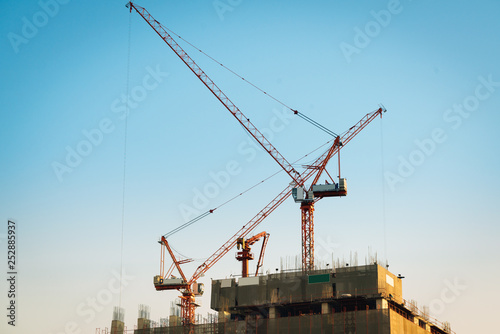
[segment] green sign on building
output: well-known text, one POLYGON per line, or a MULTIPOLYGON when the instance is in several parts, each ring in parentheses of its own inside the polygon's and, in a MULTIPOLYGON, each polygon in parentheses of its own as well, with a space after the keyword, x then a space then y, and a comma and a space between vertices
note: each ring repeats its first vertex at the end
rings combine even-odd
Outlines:
POLYGON ((309 275, 308 278, 308 282, 309 284, 320 283, 329 283, 330 279, 330 274, 320 274, 318 275, 309 275))

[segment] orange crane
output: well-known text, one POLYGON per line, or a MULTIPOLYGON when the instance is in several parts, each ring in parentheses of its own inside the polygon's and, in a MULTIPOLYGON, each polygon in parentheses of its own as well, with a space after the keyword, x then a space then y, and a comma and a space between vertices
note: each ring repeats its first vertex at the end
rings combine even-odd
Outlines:
MULTIPOLYGON (((166 238, 162 236, 160 243, 162 247, 160 266, 160 275, 154 276, 154 285, 157 291, 168 290, 179 290, 181 293, 181 314, 183 325, 187 326, 194 324, 196 303, 195 296, 203 294, 203 285, 197 283, 197 280, 201 277, 236 245, 239 239, 244 238, 251 233, 253 229, 257 226, 292 194, 292 185, 289 185, 265 207, 260 211, 207 259, 204 263, 197 267, 191 278, 188 279, 182 271, 181 265, 190 262, 191 259, 178 260, 172 250, 166 238), (173 262, 166 274, 164 270, 165 250, 167 250, 173 262), (175 267, 181 276, 181 278, 177 278, 169 277, 174 267, 175 267)), ((308 180, 316 172, 321 173, 325 164, 337 151, 340 148, 334 144, 316 160, 302 175, 304 181, 308 180)))
POLYGON ((248 277, 248 261, 254 259, 254 256, 251 252, 251 246, 262 238, 263 238, 263 241, 256 270, 255 276, 257 276, 260 268, 262 267, 264 255, 268 240, 270 234, 264 231, 250 238, 246 239, 242 237, 237 239, 237 247, 239 251, 241 247, 241 251, 237 252, 236 257, 237 260, 242 262, 242 277, 248 277))
MULTIPOLYGON (((177 260, 166 238, 163 235, 160 241, 162 248, 162 252, 160 264, 160 275, 154 276, 154 285, 157 291, 168 290, 179 290, 181 293, 181 313, 183 324, 186 325, 194 324, 196 303, 195 296, 203 294, 203 286, 196 281, 201 277, 236 245, 240 238, 244 238, 248 235, 268 216, 291 195, 295 188, 289 184, 285 189, 260 211, 248 222, 232 236, 203 263, 196 269, 191 278, 187 279, 182 270, 181 265, 190 262, 192 259, 177 260), (164 270, 165 250, 168 250, 173 262, 166 274, 164 270), (174 266, 178 271, 182 278, 169 278, 174 266)), ((342 146, 338 145, 338 141, 336 139, 333 144, 312 164, 306 167, 302 175, 303 180, 306 181, 316 173, 315 180, 319 179, 331 157, 338 153, 342 146)), ((378 116, 381 116, 385 109, 379 108, 380 109, 366 115, 357 123, 348 130, 340 139, 344 144, 348 142, 353 138, 365 127, 378 116)), ((316 201, 322 197, 316 197, 316 201)))
MULTIPOLYGON (((340 196, 345 195, 345 189, 317 189, 315 186, 331 157, 339 152, 341 147, 349 141, 377 116, 381 116, 385 109, 381 108, 367 115, 360 121, 352 127, 341 137, 337 135, 331 146, 311 165, 306 167, 301 175, 293 167, 218 87, 175 41, 166 30, 146 9, 129 2, 126 6, 132 11, 133 8, 157 33, 238 121, 251 136, 265 149, 293 180, 286 188, 255 216, 238 231, 201 265, 197 268, 191 278, 187 279, 182 270, 180 265, 191 261, 190 259, 178 260, 173 253, 164 235, 161 239, 162 253, 160 264, 160 275, 154 276, 154 285, 158 291, 175 289, 181 291, 181 312, 184 326, 194 324, 194 311, 196 306, 195 295, 203 294, 203 286, 197 284, 197 280, 221 258, 238 243, 238 239, 244 238, 288 197, 293 193, 295 201, 304 203, 303 208, 302 231, 308 230, 309 235, 305 238, 303 237, 303 258, 308 257, 308 265, 303 265, 304 271, 313 268, 314 254, 311 250, 314 246, 313 217, 312 213, 315 201, 323 197, 340 196), (174 262, 167 272, 164 271, 165 248, 174 262), (304 183, 316 173, 311 189, 304 195, 304 183), (168 278, 175 266, 182 278, 168 278), (309 251, 304 253, 304 244, 309 251), (309 224, 306 229, 305 224, 309 224)), ((293 109, 294 113, 325 130, 325 128, 293 109)), ((339 184, 343 181, 339 179, 339 184)))
POLYGON ((301 215, 302 239, 302 269, 306 271, 314 270, 314 203, 325 197, 335 197, 346 196, 347 193, 346 180, 340 176, 340 148, 344 146, 372 121, 378 116, 382 117, 382 114, 387 110, 382 107, 375 111, 366 115, 357 123, 346 131, 341 137, 337 136, 333 146, 338 148, 336 153, 338 157, 339 181, 336 185, 332 178, 333 184, 327 184, 321 185, 317 183, 320 178, 323 171, 327 173, 326 168, 327 160, 323 161, 322 166, 306 166, 306 168, 317 169, 318 173, 313 180, 309 189, 302 187, 295 187, 292 194, 295 201, 300 203, 301 215))

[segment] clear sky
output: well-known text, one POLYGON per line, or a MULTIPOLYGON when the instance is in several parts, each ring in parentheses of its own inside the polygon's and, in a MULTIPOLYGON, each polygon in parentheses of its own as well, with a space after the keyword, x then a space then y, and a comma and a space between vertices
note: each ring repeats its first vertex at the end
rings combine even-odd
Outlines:
MULTIPOLYGON (((322 200, 315 207, 316 254, 324 264, 338 258, 350 261, 350 254, 358 253, 360 265, 369 253, 389 262, 391 272, 404 275, 404 296, 430 308, 431 315, 450 324, 456 333, 491 332, 497 328, 500 218, 499 140, 500 104, 500 2, 492 0, 475 1, 260 1, 237 0, 203 1, 145 1, 139 2, 160 22, 280 100, 340 134, 382 103, 388 110, 382 120, 377 119, 342 150, 342 176, 348 179, 348 197, 322 200)), ((129 14, 124 1, 1 1, 0 80, 0 238, 2 278, 7 276, 7 220, 14 219, 17 225, 17 327, 7 326, 8 280, 1 278, 2 333, 92 333, 111 324, 112 309, 121 303, 116 280, 121 267, 122 211, 124 207, 122 307, 129 330, 136 322, 138 304, 150 305, 153 321, 168 316, 170 303, 178 293, 154 291, 152 280, 159 270, 159 237, 197 214, 217 206, 280 169, 265 152, 253 148, 248 135, 137 13, 129 14), (123 99, 128 87, 132 95, 126 132, 123 99), (125 206, 122 206, 125 136, 126 142, 125 206), (231 177, 214 182, 230 169, 231 177)), ((330 139, 328 135, 305 122, 185 44, 181 44, 289 161, 294 161, 330 139)), ((283 172, 170 239, 176 251, 200 261, 211 254, 288 184, 289 177, 283 172)), ((289 199, 254 231, 271 233, 263 271, 279 269, 281 260, 301 255, 299 206, 289 199)), ((232 251, 202 278, 209 290, 210 278, 223 278, 241 271, 232 251)), ((206 313, 211 300, 205 295, 201 312, 206 313)), ((333 176, 338 174, 335 161, 327 168, 333 176)), ((200 262, 184 267, 188 276, 200 262)))

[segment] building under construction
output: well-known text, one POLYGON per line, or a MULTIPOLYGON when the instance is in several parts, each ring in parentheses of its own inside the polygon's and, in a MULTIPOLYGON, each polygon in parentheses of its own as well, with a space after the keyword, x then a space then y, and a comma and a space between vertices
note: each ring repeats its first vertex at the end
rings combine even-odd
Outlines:
MULTIPOLYGON (((181 259, 175 255, 167 239, 179 230, 214 212, 215 208, 188 222, 161 237, 160 273, 154 277, 154 286, 157 291, 178 290, 181 294, 179 302, 180 312, 154 324, 149 318, 149 311, 141 307, 135 333, 352 333, 451 333, 449 325, 431 321, 427 313, 418 311, 415 304, 406 302, 402 295, 402 277, 396 276, 375 262, 364 266, 342 266, 318 270, 314 263, 314 204, 322 198, 347 196, 346 180, 340 176, 340 150, 372 121, 387 111, 383 106, 365 116, 341 135, 337 134, 298 111, 288 107, 292 113, 333 136, 324 146, 328 148, 300 173, 278 151, 169 34, 167 28, 163 26, 144 8, 129 1, 127 8, 136 11, 222 104, 239 123, 291 178, 285 189, 212 254, 195 271, 191 277, 185 275, 180 265, 193 261, 187 258, 181 259), (300 204, 302 243, 302 264, 297 271, 283 270, 274 274, 257 275, 262 264, 268 233, 262 232, 252 237, 247 238, 257 226, 289 197, 300 204), (202 295, 204 291, 203 284, 196 282, 223 257, 236 247, 240 250, 235 258, 242 263, 242 277, 218 280, 213 280, 211 286, 211 308, 218 314, 205 323, 196 320, 195 310, 198 305, 195 297, 202 295), (255 276, 249 278, 248 261, 254 259, 250 247, 262 237, 263 241, 255 276), (334 155, 338 156, 338 181, 325 170, 328 163, 334 155), (167 250, 172 262, 169 268, 164 270, 167 250), (331 179, 323 184, 318 183, 324 172, 331 179), (180 278, 172 275, 174 268, 178 271, 180 278)), ((115 314, 112 324, 112 334, 124 333, 123 312, 119 311, 115 314)))
MULTIPOLYGON (((430 319, 428 315, 418 310, 415 304, 404 300, 402 294, 402 279, 378 264, 318 270, 306 273, 302 271, 283 271, 273 274, 251 277, 231 278, 212 281, 211 294, 211 308, 219 313, 207 323, 195 324, 187 327, 182 326, 178 314, 172 314, 168 321, 152 322, 147 318, 147 314, 141 307, 135 334, 186 333, 342 333, 358 333, 381 334, 397 333, 420 334, 428 333, 437 334, 452 333, 449 324, 442 324, 430 319)), ((114 320, 111 334, 123 333, 123 322, 114 320)))

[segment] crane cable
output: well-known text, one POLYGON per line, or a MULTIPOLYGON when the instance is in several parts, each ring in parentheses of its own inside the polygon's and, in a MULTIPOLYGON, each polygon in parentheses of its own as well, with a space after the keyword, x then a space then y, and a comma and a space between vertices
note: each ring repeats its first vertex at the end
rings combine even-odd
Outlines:
POLYGON ((249 188, 223 203, 217 207, 213 209, 211 209, 205 212, 191 220, 179 226, 173 230, 164 235, 162 236, 166 238, 167 238, 181 230, 187 227, 204 218, 214 212, 215 210, 220 208, 251 190, 284 170, 280 169, 279 171, 266 178, 249 188))
POLYGON ((338 137, 338 135, 332 131, 305 115, 301 113, 296 110, 292 110, 294 113, 300 117, 313 125, 317 127, 321 130, 334 137, 338 137))
MULTIPOLYGON (((324 126, 313 120, 309 117, 305 115, 297 110, 292 108, 283 102, 272 95, 268 93, 253 83, 245 79, 245 78, 226 66, 197 47, 170 29, 162 25, 162 27, 201 53, 211 60, 225 69, 231 73, 244 81, 262 93, 266 95, 286 108, 290 110, 296 115, 300 117, 304 120, 315 126, 321 130, 334 137, 339 136, 324 126)), ((156 22, 161 25, 158 21, 156 22)))
POLYGON ((382 214, 383 226, 384 248, 384 253, 386 262, 386 266, 388 266, 387 242, 387 234, 386 211, 386 201, 385 178, 384 172, 385 166, 384 147, 383 126, 383 119, 382 117, 380 126, 381 148, 381 164, 382 198, 382 214))
MULTIPOLYGON (((203 213, 200 215, 177 227, 162 236, 166 239, 174 234, 195 223, 211 214, 216 210, 224 206, 258 186, 273 177, 284 171, 281 169, 242 192, 236 195, 220 205, 203 213)), ((306 154, 291 164, 296 164, 313 153, 332 142, 332 140, 328 141, 312 151, 306 154)))
MULTIPOLYGON (((124 132, 124 147, 123 168, 122 191, 121 233, 120 252, 120 275, 119 304, 118 312, 120 313, 120 317, 123 316, 121 307, 122 303, 122 291, 123 283, 122 279, 123 273, 123 260, 124 238, 125 212, 126 179, 127 145, 128 123, 129 107, 129 103, 126 103, 125 127, 124 132)), ((127 60, 126 94, 128 99, 129 94, 130 76, 130 64, 131 42, 131 32, 132 20, 130 14, 129 19, 128 43, 127 60)))

